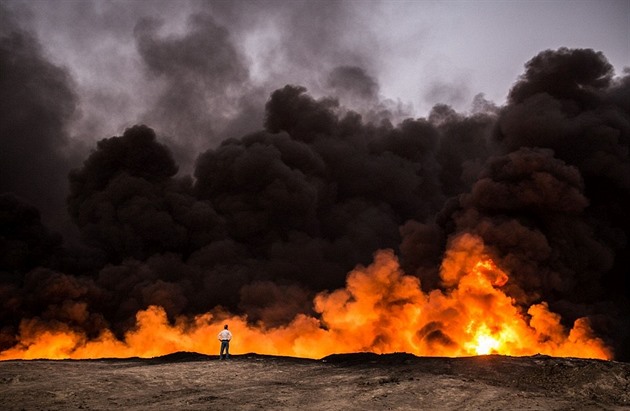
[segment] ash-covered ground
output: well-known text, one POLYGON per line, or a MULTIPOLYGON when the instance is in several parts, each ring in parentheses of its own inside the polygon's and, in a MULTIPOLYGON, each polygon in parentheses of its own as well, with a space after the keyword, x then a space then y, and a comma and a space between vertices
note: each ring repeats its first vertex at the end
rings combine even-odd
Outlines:
POLYGON ((574 410, 630 409, 630 363, 538 356, 528 357, 486 356, 463 358, 418 357, 407 354, 357 354, 335 355, 319 360, 312 360, 251 354, 236 356, 227 361, 219 361, 217 357, 186 353, 179 353, 154 359, 64 360, 9 361, 0 363, 0 410, 126 409, 130 410, 289 409, 334 410, 396 409, 521 410, 574 410))

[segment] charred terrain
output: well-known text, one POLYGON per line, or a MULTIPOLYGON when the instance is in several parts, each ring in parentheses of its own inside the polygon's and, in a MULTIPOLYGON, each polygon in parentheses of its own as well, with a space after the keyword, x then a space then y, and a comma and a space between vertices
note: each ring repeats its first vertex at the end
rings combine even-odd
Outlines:
POLYGON ((497 410, 508 409, 553 410, 630 409, 630 364, 620 362, 539 356, 513 357, 494 355, 462 358, 418 357, 408 354, 354 354, 334 355, 318 360, 250 354, 234 356, 229 361, 219 361, 217 357, 188 353, 178 353, 153 359, 133 359, 8 361, 0 363, 0 407, 4 410, 109 409, 116 408, 149 410, 176 409, 309 409, 315 410, 360 409, 476 409, 497 410))

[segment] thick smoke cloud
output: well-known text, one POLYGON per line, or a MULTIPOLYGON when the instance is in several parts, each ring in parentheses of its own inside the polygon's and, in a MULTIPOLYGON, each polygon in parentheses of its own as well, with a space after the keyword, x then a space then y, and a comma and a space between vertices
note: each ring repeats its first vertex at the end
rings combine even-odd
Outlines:
MULTIPOLYGON (((628 157, 628 150, 630 143, 629 107, 618 98, 622 95, 628 96, 628 76, 612 81, 612 69, 602 54, 587 50, 573 50, 561 49, 556 52, 543 52, 528 63, 526 72, 510 94, 513 103, 506 107, 498 123, 496 136, 509 150, 528 145, 552 149, 555 157, 576 168, 583 180, 585 196, 588 200, 588 205, 580 217, 589 227, 593 234, 615 257, 613 268, 605 264, 606 259, 596 264, 605 283, 614 283, 623 287, 627 260, 627 238, 630 221, 625 211, 628 207, 628 193, 630 181, 630 163, 628 157), (565 73, 574 73, 548 85, 557 76, 552 69, 565 73), (567 69, 575 66, 575 71, 567 69)), ((595 250, 592 246, 585 250, 595 250)))
POLYGON ((61 236, 50 232, 41 222, 39 211, 33 206, 26 203, 10 193, 2 193, 0 197, 0 226, 2 230, 0 240, 0 248, 3 252, 0 256, 0 272, 3 276, 3 282, 12 282, 16 280, 15 273, 26 272, 40 265, 46 266, 52 264, 51 259, 55 253, 55 249, 61 246, 62 240, 61 236))
MULTIPOLYGON (((615 347, 618 359, 629 359, 627 328, 628 210, 630 121, 628 76, 616 78, 604 56, 591 50, 547 50, 534 57, 512 89, 506 106, 498 107, 478 96, 472 114, 459 113, 446 105, 436 105, 428 117, 395 122, 379 95, 379 85, 360 55, 343 56, 348 45, 323 49, 316 55, 306 55, 317 35, 332 36, 345 15, 338 3, 329 21, 330 33, 306 24, 303 35, 284 50, 279 62, 291 55, 305 62, 336 61, 321 68, 321 88, 313 92, 286 79, 269 94, 252 85, 249 66, 227 30, 205 11, 193 14, 184 33, 168 33, 156 19, 140 19, 134 25, 135 44, 146 72, 160 87, 143 119, 147 124, 127 128, 121 135, 102 139, 69 176, 68 213, 79 230, 85 249, 69 249, 45 225, 30 202, 49 214, 44 194, 66 192, 59 183, 68 168, 57 148, 68 142, 64 129, 71 120, 76 101, 68 74, 45 59, 34 38, 16 28, 2 29, 3 94, 2 153, 21 152, 2 159, 2 192, 12 191, 28 201, 6 193, 0 197, 1 349, 13 345, 21 321, 81 329, 93 336, 106 327, 119 334, 133 326, 135 313, 151 305, 163 306, 169 317, 202 313, 222 307, 273 326, 285 324, 300 312, 310 313, 313 294, 343 286, 348 271, 358 264, 369 264, 376 249, 391 248, 400 256, 403 270, 420 278, 423 289, 448 288, 437 272, 450 237, 467 231, 483 239, 500 267, 510 273, 509 294, 523 305, 545 300, 568 321, 584 315, 591 317, 596 331, 615 347), (201 152, 189 177, 185 141, 201 152), (26 77, 33 90, 14 85, 17 74, 26 77), (230 135, 218 145, 203 144, 228 130, 230 135), (250 90, 254 99, 248 102, 242 90, 250 90), (261 130, 245 133, 255 121, 261 130), (37 175, 27 167, 37 163, 37 175)), ((302 24, 309 13, 279 12, 279 20, 302 24)), ((224 15, 235 11, 225 2, 211 6, 224 15)), ((234 20, 246 25, 246 16, 234 20)))
POLYGON ((186 180, 173 180, 177 167, 170 152, 166 147, 156 142, 153 130, 144 126, 136 126, 127 130, 123 136, 100 140, 96 151, 87 159, 82 168, 70 173, 70 195, 68 199, 69 211, 88 244, 96 246, 106 251, 112 261, 120 262, 124 257, 133 257, 143 260, 157 252, 168 251, 190 253, 191 247, 195 248, 216 236, 208 232, 214 229, 212 222, 217 219, 210 206, 196 203, 186 192, 190 182, 186 180))
POLYGON ((306 1, 292 2, 290 7, 279 1, 251 2, 210 2, 157 0, 148 5, 142 3, 122 4, 117 1, 92 1, 31 4, 9 0, 6 4, 24 26, 28 26, 46 39, 47 57, 56 63, 66 65, 76 81, 76 93, 79 97, 77 115, 66 124, 72 137, 70 143, 84 155, 88 152, 83 143, 91 145, 114 130, 122 130, 134 124, 150 124, 170 146, 182 172, 190 175, 198 153, 217 145, 226 138, 242 136, 259 128, 264 116, 264 103, 272 91, 289 83, 301 83, 319 96, 328 91, 327 74, 337 66, 369 67, 373 57, 369 56, 370 48, 352 41, 341 41, 341 33, 349 27, 359 31, 369 32, 351 17, 352 4, 333 1, 323 8, 306 1))
POLYGON ((66 126, 74 114, 77 102, 71 79, 66 71, 52 64, 46 59, 39 43, 33 36, 19 27, 13 20, 11 15, 0 4, 0 96, 0 192, 12 192, 39 208, 47 219, 55 221, 58 229, 65 221, 64 199, 67 188, 66 175, 73 161, 67 150, 69 145, 66 126))
POLYGON ((435 185, 437 169, 431 154, 435 149, 437 135, 428 123, 411 120, 398 128, 387 126, 379 128, 363 124, 357 114, 349 113, 340 118, 336 111, 339 106, 331 99, 314 100, 300 87, 287 86, 273 93, 267 105, 266 131, 249 135, 239 140, 227 140, 219 147, 200 156, 197 164, 195 190, 200 199, 211 201, 220 215, 225 217, 231 238, 248 246, 254 255, 262 256, 274 266, 274 276, 316 287, 336 287, 342 285, 345 274, 358 261, 368 263, 374 247, 396 247, 400 240, 398 226, 410 218, 420 218, 428 206, 414 196, 409 196, 408 189, 434 197, 439 191, 435 185), (417 166, 425 162, 426 170, 417 166))
POLYGON ((509 94, 509 99, 512 104, 522 103, 526 99, 538 94, 547 94, 559 100, 569 101, 585 106, 597 103, 597 93, 609 87, 613 76, 613 69, 601 52, 595 52, 589 49, 577 49, 571 50, 563 48, 555 51, 549 50, 540 53, 526 64, 526 71, 512 89, 509 94))
MULTIPOLYGON (((612 301, 627 307, 628 284, 627 279, 629 221, 627 215, 630 174, 628 151, 630 141, 629 112, 622 104, 616 104, 621 88, 628 78, 613 82, 612 69, 602 54, 589 50, 560 49, 542 52, 527 63, 525 72, 510 92, 510 103, 501 110, 493 136, 504 155, 490 158, 470 192, 459 197, 458 205, 450 211, 449 230, 475 232, 494 248, 501 263, 516 278, 513 295, 526 299, 539 298, 549 301, 568 320, 598 312, 593 308, 603 301, 612 301)), ((616 313, 617 319, 598 324, 618 341, 627 339, 627 314, 616 313)), ((617 345, 618 355, 625 359, 628 354, 623 345, 617 345)), ((617 311, 605 306, 603 310, 617 311)))

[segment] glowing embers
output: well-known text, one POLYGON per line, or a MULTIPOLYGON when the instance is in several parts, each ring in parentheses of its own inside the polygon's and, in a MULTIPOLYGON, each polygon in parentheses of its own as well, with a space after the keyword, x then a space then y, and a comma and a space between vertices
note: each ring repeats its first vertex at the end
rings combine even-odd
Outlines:
POLYGON ((318 294, 313 303, 318 316, 299 315, 283 327, 268 328, 263 323, 248 324, 247 319, 217 310, 191 318, 181 317, 170 323, 163 308, 153 306, 136 314, 136 327, 125 334, 122 342, 106 329, 98 338, 90 340, 82 333, 62 325, 53 326, 39 320, 23 320, 20 332, 20 341, 15 347, 0 353, 0 359, 45 358, 153 357, 183 350, 216 355, 219 347, 215 336, 227 322, 234 335, 230 350, 235 354, 253 352, 265 354, 320 358, 330 354, 369 351, 377 353, 402 352, 431 356, 463 356, 497 354, 521 356, 541 353, 546 355, 612 359, 612 352, 592 333, 587 319, 578 319, 570 331, 560 324, 560 316, 550 311, 545 302, 524 308, 502 290, 509 281, 508 274, 499 269, 486 254, 481 239, 464 233, 451 241, 441 267, 441 273, 444 289, 423 293, 418 278, 403 273, 393 252, 386 250, 377 252, 370 267, 356 267, 348 276, 345 288, 318 294))

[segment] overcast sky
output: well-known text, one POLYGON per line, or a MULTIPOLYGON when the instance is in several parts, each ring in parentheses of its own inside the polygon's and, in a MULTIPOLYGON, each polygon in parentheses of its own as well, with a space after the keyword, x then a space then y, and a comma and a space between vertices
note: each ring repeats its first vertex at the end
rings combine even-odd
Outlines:
MULTIPOLYGON (((146 58, 139 54, 138 28, 140 20, 148 18, 157 21, 152 40, 185 38, 192 30, 190 16, 201 13, 213 19, 216 26, 227 30, 227 41, 233 47, 244 74, 239 80, 242 86, 221 90, 223 94, 246 95, 264 102, 270 92, 288 83, 304 85, 316 96, 330 94, 326 87, 329 71, 338 66, 358 66, 378 83, 378 97, 399 103, 406 114, 424 117, 435 103, 448 103, 461 112, 468 110, 474 96, 480 92, 500 106, 528 60, 542 50, 562 48, 591 48, 603 52, 619 75, 630 62, 630 1, 432 1, 264 2, 136 1, 29 1, 3 1, 22 27, 36 34, 50 60, 69 69, 76 84, 81 109, 72 135, 95 139, 121 132, 124 127, 152 118, 147 113, 163 91, 159 83, 161 74, 147 70, 146 58)), ((222 101, 223 118, 237 111, 237 103, 222 101)), ((215 132, 223 139, 226 125, 215 120, 215 132)))

